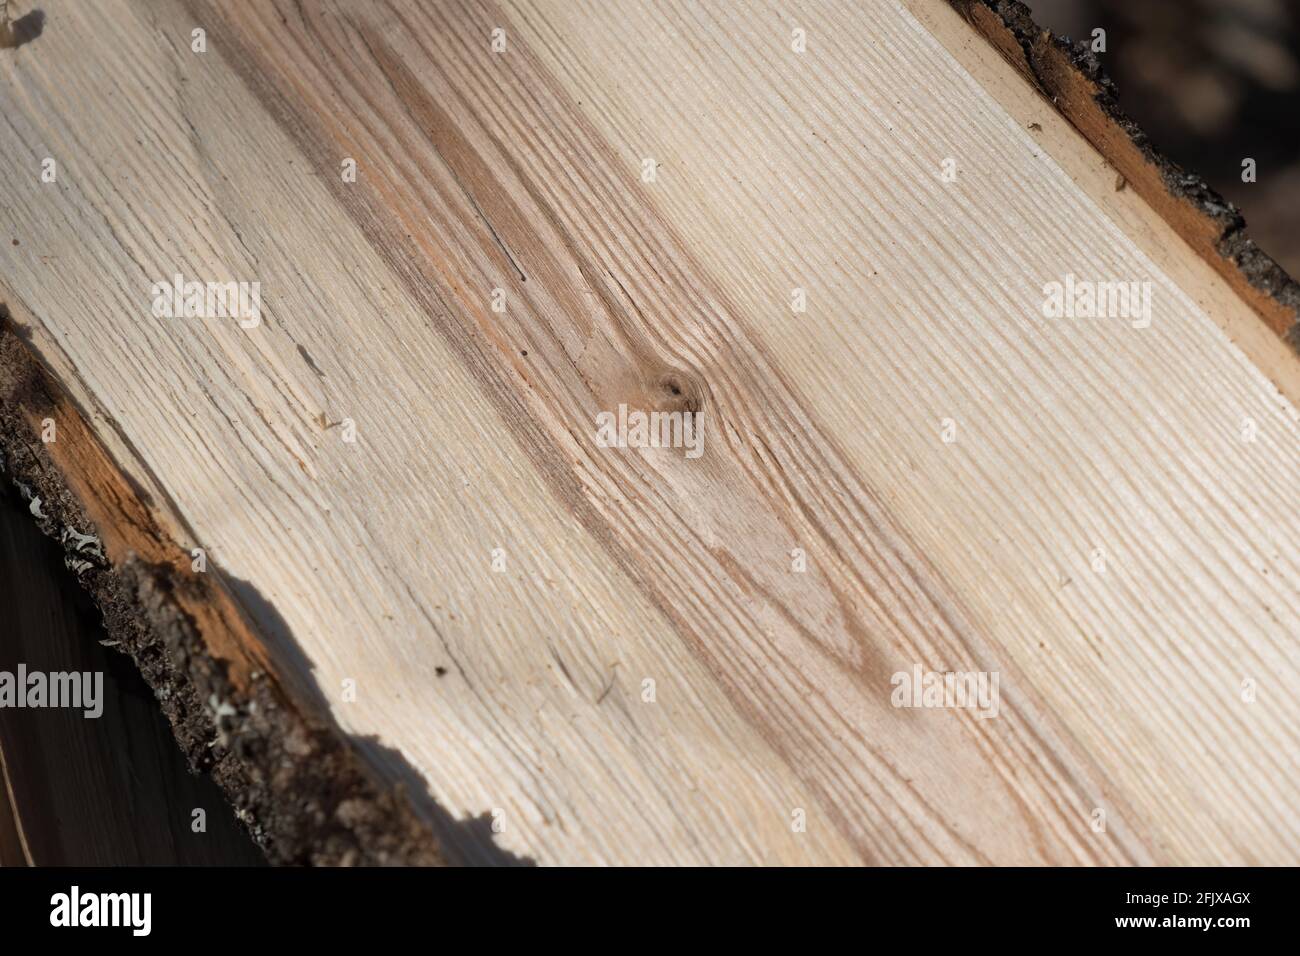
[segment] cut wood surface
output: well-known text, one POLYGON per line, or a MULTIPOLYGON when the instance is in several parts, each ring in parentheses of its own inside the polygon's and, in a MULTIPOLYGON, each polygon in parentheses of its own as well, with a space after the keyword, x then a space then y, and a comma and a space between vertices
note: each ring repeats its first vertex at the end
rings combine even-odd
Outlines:
POLYGON ((197 548, 253 626, 245 634, 221 611, 195 617, 212 652, 246 677, 268 669, 296 700, 315 696, 388 779, 403 781, 454 860, 528 859, 539 863, 1293 863, 1300 859, 1300 558, 1298 361, 1257 308, 1145 201, 947 3, 408 2, 46 3, 40 36, 0 55, 0 301, 69 401, 22 412, 35 435, 46 416, 73 437, 44 451, 95 520, 114 564, 143 549, 142 508, 183 554, 197 548), (1044 317, 1044 285, 1067 279, 1150 283, 1150 319, 1044 317), (620 408, 700 413, 704 450, 601 447, 596 416, 620 408), (997 673, 998 713, 893 706, 896 673, 997 673), (261 319, 158 317, 153 289, 184 280, 260 283, 261 319))

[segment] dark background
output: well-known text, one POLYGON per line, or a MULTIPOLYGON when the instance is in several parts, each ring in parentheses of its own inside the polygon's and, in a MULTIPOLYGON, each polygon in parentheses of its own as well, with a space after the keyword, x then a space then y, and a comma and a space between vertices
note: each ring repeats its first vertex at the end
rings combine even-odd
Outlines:
POLYGON ((1090 40, 1094 27, 1106 30, 1106 52, 1098 54, 1108 74, 1118 85, 1121 105, 1151 138, 1155 146, 1186 169, 1199 174, 1208 184, 1243 211, 1251 238, 1294 277, 1300 274, 1300 136, 1300 0, 1026 0, 1039 24, 1074 40, 1090 40), (1248 156, 1257 161, 1257 182, 1241 182, 1241 161, 1248 156))
POLYGON ((79 709, 0 709, 0 866, 25 864, 75 866, 193 864, 257 865, 264 859, 210 778, 190 774, 160 707, 130 658, 99 642, 108 640, 98 612, 64 563, 62 546, 41 533, 13 486, 0 488, 0 670, 16 673, 18 663, 46 672, 103 672, 103 715, 86 720, 79 709), (190 825, 195 808, 206 812, 206 832, 195 833, 190 825))

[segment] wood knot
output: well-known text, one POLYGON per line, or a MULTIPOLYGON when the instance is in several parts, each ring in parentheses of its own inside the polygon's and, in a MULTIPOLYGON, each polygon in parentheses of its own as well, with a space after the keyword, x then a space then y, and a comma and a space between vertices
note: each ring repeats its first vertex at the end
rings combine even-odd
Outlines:
POLYGON ((674 370, 662 372, 655 380, 652 391, 656 399, 656 405, 659 410, 668 411, 698 412, 703 404, 702 390, 686 376, 674 370))

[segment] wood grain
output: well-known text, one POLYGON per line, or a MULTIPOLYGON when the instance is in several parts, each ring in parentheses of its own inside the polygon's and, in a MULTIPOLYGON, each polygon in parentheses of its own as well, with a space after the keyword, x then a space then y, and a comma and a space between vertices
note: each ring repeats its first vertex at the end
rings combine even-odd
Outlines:
POLYGON ((1148 254, 1144 237, 1068 171, 1083 147, 1061 134, 1059 163, 1001 101, 949 51, 958 22, 916 4, 448 3, 47 4, 43 36, 0 57, 4 202, 13 237, 0 237, 0 297, 183 549, 202 546, 260 620, 269 668, 319 684, 342 728, 401 752, 455 817, 493 816, 498 846, 540 862, 1293 863, 1300 846, 1297 721, 1300 420, 1284 393, 1296 371, 1279 361, 1266 373, 1224 330, 1252 311, 1175 251, 1148 254), (1042 286, 1067 274, 1152 283, 1152 324, 1042 318, 1042 286), (148 290, 173 276, 261 282, 263 322, 153 318, 148 290), (999 673, 1000 714, 893 708, 890 676, 913 667, 999 673), (706 450, 599 448, 593 420, 617 406, 702 412, 706 450), (57 183, 40 181, 43 158, 58 162, 57 183))

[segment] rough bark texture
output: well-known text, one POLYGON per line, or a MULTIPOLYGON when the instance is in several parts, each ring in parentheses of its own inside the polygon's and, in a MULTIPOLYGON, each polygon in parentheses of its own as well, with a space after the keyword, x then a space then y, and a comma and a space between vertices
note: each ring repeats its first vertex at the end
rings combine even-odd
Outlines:
POLYGON ((1276 333, 1300 353, 1300 285, 1248 237, 1241 213, 1195 174, 1188 172, 1162 154, 1120 106, 1116 86, 1105 73, 1096 55, 1083 43, 1073 44, 1036 24, 1029 8, 1017 0, 948 0, 951 4, 1091 142, 1128 182, 1169 224, 1243 296, 1276 333))
MULTIPOLYGON (((157 695, 190 762, 214 775, 269 856, 279 862, 342 863, 433 863, 440 859, 432 833, 479 824, 450 821, 421 793, 403 793, 382 783, 362 753, 376 750, 351 742, 330 719, 310 687, 286 686, 286 671, 272 666, 277 656, 293 649, 267 646, 275 635, 259 634, 244 609, 252 607, 249 586, 225 578, 213 567, 201 575, 189 572, 190 557, 156 518, 148 492, 133 483, 127 473, 145 475, 147 471, 117 466, 97 438, 118 428, 112 419, 96 413, 93 423, 41 367, 15 333, 0 333, 0 452, 4 454, 3 470, 24 492, 44 530, 65 542, 80 579, 102 607, 110 632, 132 656, 157 695), (43 417, 56 420, 60 436, 57 450, 42 445, 36 435, 43 417), (79 535, 101 535, 106 539, 102 548, 87 550, 79 535)), ((546 242, 552 228, 560 236, 579 232, 561 218, 578 214, 557 203, 543 229, 528 207, 513 205, 516 197, 497 186, 496 170, 480 159, 444 116, 436 98, 421 86, 419 73, 397 52, 379 43, 384 37, 361 17, 362 37, 373 39, 380 54, 372 68, 387 71, 388 85, 375 80, 362 89, 389 89, 395 102, 389 112, 399 131, 407 121, 416 122, 423 136, 431 129, 439 135, 431 148, 446 159, 446 171, 431 162, 409 181, 433 188, 437 175, 456 180, 457 189, 446 188, 440 196, 456 197, 451 208, 463 216, 464 234, 482 238, 485 260, 497 255, 498 247, 513 264, 508 248, 521 247, 554 279, 555 296, 571 295, 572 308, 554 310, 556 315, 586 316, 585 298, 566 278, 576 274, 597 290, 604 288, 610 293, 599 301, 611 328, 646 328, 656 336, 674 340, 683 324, 701 341, 723 343, 727 361, 709 366, 734 393, 754 395, 755 416, 771 410, 771 418, 754 426, 753 435, 795 435, 788 446, 773 441, 747 459, 726 459, 718 475, 735 478, 744 495, 730 513, 717 518, 724 533, 743 545, 763 522, 794 524, 788 501, 769 502, 767 489, 779 487, 791 470, 785 464, 815 460, 828 470, 829 479, 806 482, 813 489, 856 487, 857 480, 834 442, 807 428, 814 416, 806 412, 775 370, 776 363, 758 364, 749 342, 736 340, 734 326, 724 329, 705 324, 711 311, 686 298, 674 303, 658 289, 712 289, 709 271, 680 253, 686 246, 646 208, 644 221, 654 226, 622 245, 638 252, 629 258, 634 268, 657 261, 679 263, 671 281, 643 276, 629 286, 662 305, 645 310, 649 316, 691 316, 698 326, 679 320, 662 329, 649 322, 618 276, 609 270, 610 283, 598 280, 563 258, 572 251, 546 242), (746 469, 758 462, 773 469, 770 481, 750 488, 742 484, 746 469), (484 204, 506 234, 502 239, 474 198, 494 197, 484 204), (633 305, 630 312, 615 296, 609 284, 616 284, 633 305), (750 524, 729 524, 732 514, 743 515, 750 524), (413 121, 411 105, 418 107, 413 121)), ((1033 26, 1023 5, 952 0, 987 38, 1029 76, 1110 160, 1125 177, 1205 257, 1215 265, 1279 334, 1289 334, 1293 344, 1300 344, 1296 329, 1296 285, 1245 238, 1237 212, 1199 182, 1160 158, 1118 110, 1112 90, 1092 59, 1033 26)), ((924 634, 910 616, 893 639, 897 645, 915 647, 920 635, 928 641, 936 633, 960 647, 976 632, 951 612, 957 601, 936 601, 942 578, 917 559, 905 535, 878 519, 877 498, 869 498, 860 510, 840 510, 851 495, 838 495, 833 502, 811 492, 804 514, 824 514, 823 527, 844 527, 855 521, 860 531, 831 542, 826 552, 837 565, 843 541, 871 541, 876 554, 892 555, 890 567, 900 569, 900 599, 930 615, 924 634)), ((391 260, 387 264, 393 275, 405 277, 412 302, 421 301, 430 316, 442 310, 432 302, 443 288, 418 270, 450 232, 444 229, 419 237, 428 243, 415 254, 411 231, 401 236, 403 208, 420 209, 403 194, 350 194, 342 205, 391 260)), ((540 394, 548 397, 586 393, 590 378, 578 385, 575 378, 590 368, 598 372, 592 398, 610 406, 609 397, 626 395, 613 350, 603 366, 596 351, 602 336, 577 328, 560 333, 542 325, 529 309, 521 309, 505 332, 494 333, 493 346, 510 340, 510 330, 520 332, 518 360, 541 354, 532 341, 576 341, 585 333, 594 346, 576 375, 565 362, 529 364, 540 394)), ((692 630, 688 610, 703 604, 689 589, 691 580, 713 584, 709 574, 679 575, 687 583, 685 595, 646 576, 642 588, 654 605, 688 638, 711 666, 710 654, 725 666, 727 654, 746 649, 745 637, 758 629, 747 621, 748 608, 737 603, 731 620, 737 621, 731 648, 692 630)), ((472 366, 500 405, 501 417, 519 422, 520 433, 535 427, 520 443, 533 448, 568 447, 548 438, 522 414, 524 399, 512 406, 514 379, 496 369, 495 358, 471 332, 446 321, 440 326, 466 366, 472 366)), ((267 115, 277 114, 281 125, 302 136, 304 156, 332 156, 330 149, 314 149, 316 130, 301 117, 309 110, 275 84, 276 77, 266 78, 267 115)), ((631 522, 603 521, 590 509, 582 513, 592 533, 612 554, 631 553, 631 542, 645 546, 631 522)), ((844 591, 833 595, 853 640, 868 632, 846 608, 874 604, 874 592, 858 577, 845 575, 844 591)), ((858 840, 861 858, 872 860, 877 845, 898 837, 899 818, 881 818, 879 832, 865 831, 847 814, 836 823, 858 840)), ((536 452, 540 471, 552 468, 555 487, 569 488, 575 511, 583 506, 582 485, 567 474, 567 461, 549 450, 536 452)), ((762 592, 752 578, 741 579, 742 565, 721 566, 726 550, 717 549, 704 566, 721 579, 739 581, 743 587, 711 590, 707 597, 744 590, 748 596, 762 592)), ((779 688, 764 703, 768 714, 801 714, 818 694, 779 688)), ((819 771, 827 780, 850 776, 838 771, 870 756, 865 744, 861 750, 830 755, 819 771)), ((645 512, 647 524, 668 527, 685 509, 669 510, 678 502, 668 496, 645 512)), ((626 205, 626 192, 615 192, 615 200, 604 200, 613 178, 592 176, 586 184, 592 195, 612 209, 626 205)), ((805 739, 794 735, 779 741, 790 755, 772 766, 801 765, 808 749, 800 744, 805 739)), ((981 858, 968 830, 958 833, 951 833, 954 858, 981 858)), ((580 146, 596 141, 585 120, 580 126, 573 107, 569 132, 580 146)), ((1054 773, 1039 786, 1043 805, 1050 799, 1055 810, 1066 804, 1049 786, 1067 775, 1054 773)), ((272 46, 259 67, 243 70, 247 77, 266 77, 281 57, 272 46)), ((601 219, 602 228, 614 236, 635 228, 636 219, 601 219)), ((522 97, 510 91, 515 75, 502 71, 503 102, 520 102, 522 97)), ((1017 756, 1014 795, 1021 802, 1026 791, 1023 763, 1017 756)), ((1139 842, 1127 844, 1099 851, 1099 860, 1120 858, 1139 842)), ((724 484, 720 477, 714 486, 693 476, 688 487, 707 495, 724 484)), ((738 714, 752 703, 748 687, 734 691, 738 714)), ((804 636, 797 615, 790 614, 791 647, 804 636)), ((330 54, 350 64, 353 51, 340 43, 330 54)), ((529 163, 512 159, 501 167, 512 177, 529 163)), ((667 564, 668 545, 655 542, 664 552, 647 552, 658 564, 667 564)), ((241 56, 237 40, 218 44, 231 57, 241 56)), ((590 149, 590 155, 614 168, 613 154, 590 149)), ((884 655, 866 665, 887 674, 884 655)), ((301 344, 297 349, 318 376, 322 375, 301 344)), ((649 346, 644 350, 647 369, 658 354, 649 346)), ((558 85, 551 93, 561 105, 567 103, 558 85)), ((482 83, 464 77, 465 89, 478 89, 482 83)), ((697 239, 702 248, 718 248, 722 243, 697 239)), ((825 804, 838 805, 834 792, 826 790, 825 804)), ((834 737, 836 742, 852 737, 847 720, 844 734, 834 737)), ((566 415, 554 414, 547 421, 568 422, 566 415)), ((1043 833, 1040 820, 1032 820, 1033 833, 1043 833)), ((610 466, 611 487, 621 474, 610 466)), ((258 36, 277 36, 276 31, 257 30, 258 36)), ((744 308, 727 308, 728 314, 743 315, 744 308)), ((917 521, 914 527, 927 532, 927 522, 917 521)), ((428 223, 411 224, 411 230, 426 229, 428 223)), ((729 668, 719 665, 713 673, 726 674, 729 668)), ((674 813, 681 801, 665 803, 674 813)), ((929 836, 912 844, 925 848, 929 836)), ((381 369, 387 374, 392 362, 384 361, 381 369)), ((626 842, 620 830, 614 844, 626 842)), ((141 356, 146 366, 151 357, 146 351, 141 356)), ((515 361, 514 344, 506 350, 515 361)), ((569 675, 558 655, 558 667, 569 675)), ((1031 843, 1020 839, 1017 849, 1031 843)))
POLYGON ((107 633, 130 656, 154 692, 191 767, 212 775, 271 862, 294 864, 433 864, 442 862, 429 824, 420 818, 402 789, 385 786, 331 720, 290 698, 269 674, 254 671, 243 687, 230 679, 228 664, 213 654, 188 606, 214 603, 214 592, 226 590, 218 569, 184 576, 178 563, 148 562, 132 555, 114 567, 98 545, 87 545, 83 536, 100 534, 28 422, 51 415, 65 435, 72 406, 0 312, 0 471, 18 488, 42 531, 63 544, 70 566, 102 612, 107 633))

